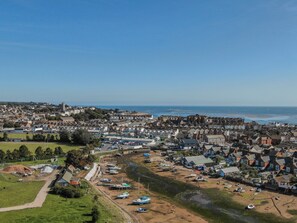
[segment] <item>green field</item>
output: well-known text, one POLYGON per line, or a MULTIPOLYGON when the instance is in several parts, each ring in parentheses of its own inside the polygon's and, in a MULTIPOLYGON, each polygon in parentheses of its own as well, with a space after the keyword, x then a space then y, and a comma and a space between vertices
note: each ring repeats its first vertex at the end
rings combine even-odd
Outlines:
POLYGON ((44 185, 44 181, 19 182, 17 182, 18 178, 12 175, 8 174, 0 174, 0 208, 14 206, 23 204, 28 203, 33 201, 43 185, 44 185))
MULTIPOLYGON (((90 221, 91 219, 90 213, 93 206, 93 194, 88 194, 81 198, 75 198, 69 199, 63 198, 57 195, 48 194, 45 202, 41 208, 28 209, 17 211, 6 212, 0 213, 0 222, 3 223, 63 223, 81 223, 90 221)), ((118 222, 123 222, 122 218, 117 210, 111 209, 105 205, 101 202, 102 198, 100 196, 98 204, 100 213, 100 218, 99 222, 109 223, 118 222)))
POLYGON ((53 149, 59 146, 63 149, 64 152, 67 152, 74 149, 78 149, 82 147, 69 144, 65 144, 53 142, 45 143, 47 142, 0 142, 0 149, 4 151, 11 150, 9 151, 13 151, 15 149, 20 149, 18 148, 22 145, 26 145, 31 152, 34 153, 36 148, 39 146, 40 146, 44 149, 49 148, 53 149))

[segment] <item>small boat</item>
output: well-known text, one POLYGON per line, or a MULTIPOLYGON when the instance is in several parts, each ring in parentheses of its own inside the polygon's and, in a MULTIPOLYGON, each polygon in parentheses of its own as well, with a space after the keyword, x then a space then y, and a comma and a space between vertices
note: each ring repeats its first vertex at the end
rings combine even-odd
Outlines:
POLYGON ((132 204, 136 205, 149 204, 151 200, 150 197, 146 196, 141 196, 139 199, 135 200, 133 200, 132 204))
POLYGON ((257 192, 262 192, 262 189, 261 188, 257 188, 256 191, 257 192))
POLYGON ((194 181, 200 182, 204 182, 207 180, 204 178, 205 177, 199 176, 195 178, 194 181))
POLYGON ((234 190, 234 192, 236 192, 240 193, 244 192, 244 191, 242 187, 239 187, 234 190))
POLYGON ((126 183, 121 183, 123 184, 118 184, 110 185, 109 189, 113 190, 124 189, 130 189, 133 187, 131 185, 126 183))
POLYGON ((106 167, 115 167, 117 165, 110 163, 106 165, 108 166, 106 167))
POLYGON ((144 153, 143 156, 147 158, 151 156, 150 155, 149 153, 144 153))
POLYGON ((110 170, 109 173, 111 175, 115 175, 119 173, 118 171, 114 170, 110 170))
POLYGON ((246 208, 249 210, 251 210, 255 208, 255 206, 253 204, 249 204, 246 208))
POLYGON ((115 166, 113 167, 108 167, 109 170, 121 170, 121 167, 115 166))
POLYGON ((107 178, 102 178, 101 177, 100 182, 108 183, 112 182, 112 180, 107 178))
POLYGON ((146 213, 148 210, 149 209, 143 208, 138 208, 136 211, 139 213, 146 213))
POLYGON ((125 192, 121 194, 116 197, 118 199, 125 199, 129 197, 129 193, 127 192, 125 192))

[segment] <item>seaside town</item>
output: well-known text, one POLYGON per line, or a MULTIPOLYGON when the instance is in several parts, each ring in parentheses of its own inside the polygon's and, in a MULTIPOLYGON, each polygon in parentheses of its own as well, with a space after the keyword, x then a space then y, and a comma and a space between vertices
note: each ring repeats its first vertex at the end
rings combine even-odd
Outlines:
POLYGON ((102 204, 90 208, 92 222, 96 222, 100 217, 102 222, 228 222, 232 221, 243 222, 296 222, 297 207, 297 126, 286 123, 270 123, 262 125, 255 122, 245 122, 244 118, 211 117, 197 114, 184 117, 164 115, 156 118, 150 114, 134 111, 124 111, 117 109, 102 109, 95 107, 71 106, 64 103, 57 105, 45 103, 32 103, 0 103, 0 147, 1 175, 0 182, 3 199, 8 201, 0 205, 0 215, 14 211, 43 206, 48 193, 68 198, 77 199, 88 196, 93 196, 93 202, 102 204), (4 196, 4 192, 10 190, 8 182, 12 176, 14 186, 29 183, 39 183, 32 198, 17 205, 4 196), (212 199, 222 198, 209 206, 212 199), (216 190, 211 196, 207 190, 216 190), (92 187, 92 195, 88 192, 92 187), (107 216, 108 211, 114 213, 107 216))

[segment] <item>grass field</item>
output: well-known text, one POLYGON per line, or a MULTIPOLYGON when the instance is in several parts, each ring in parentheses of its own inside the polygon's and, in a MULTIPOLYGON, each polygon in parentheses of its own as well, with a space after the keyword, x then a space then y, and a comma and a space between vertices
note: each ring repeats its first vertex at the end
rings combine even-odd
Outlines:
MULTIPOLYGON (((93 206, 93 194, 88 194, 81 198, 75 198, 69 199, 63 198, 57 195, 49 194, 47 197, 43 207, 39 208, 29 209, 17 211, 6 212, 0 213, 0 222, 3 223, 62 223, 81 223, 90 221, 91 219, 90 213, 93 206)), ((102 204, 100 196, 98 205, 100 213, 100 220, 97 222, 104 223, 123 222, 123 221, 117 210, 110 209, 103 204, 102 204)))
POLYGON ((10 174, 0 174, 0 207, 7 207, 19 205, 31 202, 34 200, 37 194, 40 190, 44 183, 43 181, 21 182, 17 182, 18 178, 10 174))
POLYGON ((15 149, 20 149, 18 148, 22 145, 26 145, 31 152, 34 153, 36 148, 39 146, 40 146, 44 149, 49 148, 53 149, 59 146, 63 149, 64 152, 67 152, 74 149, 78 149, 82 147, 69 144, 65 144, 53 142, 48 143, 44 142, 0 142, 0 149, 4 151, 11 150, 9 151, 13 151, 15 149))

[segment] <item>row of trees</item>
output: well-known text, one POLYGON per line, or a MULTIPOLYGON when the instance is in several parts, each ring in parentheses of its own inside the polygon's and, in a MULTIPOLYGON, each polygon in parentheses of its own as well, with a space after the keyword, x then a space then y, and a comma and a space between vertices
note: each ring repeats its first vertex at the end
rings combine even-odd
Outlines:
POLYGON ((83 129, 76 129, 72 134, 68 131, 66 130, 62 130, 59 134, 59 136, 60 142, 65 143, 72 143, 77 145, 81 145, 96 144, 97 147, 99 143, 99 140, 94 138, 87 130, 83 129))
MULTIPOLYGON (((99 140, 94 138, 87 130, 83 129, 78 129, 71 133, 67 130, 63 130, 59 132, 59 135, 55 134, 33 134, 31 137, 28 133, 26 136, 26 141, 47 142, 55 142, 68 143, 72 143, 77 145, 81 145, 94 144, 99 143, 99 140)), ((0 137, 0 141, 9 141, 9 134, 5 132, 4 132, 2 137, 0 137)))
POLYGON ((55 142, 59 141, 59 139, 58 135, 50 134, 34 134, 31 138, 28 133, 26 137, 26 141, 30 141, 43 142, 55 142))
MULTIPOLYGON (((59 139, 58 135, 52 134, 33 134, 31 137, 27 132, 26 137, 26 141, 30 141, 43 142, 58 142, 59 140, 59 139)), ((6 132, 4 132, 3 135, 3 137, 0 137, 0 141, 9 141, 10 139, 9 134, 6 132)))
POLYGON ((54 156, 56 156, 61 157, 66 155, 61 147, 56 147, 54 150, 50 148, 46 148, 45 151, 41 146, 37 147, 34 153, 31 152, 26 145, 23 145, 18 148, 20 149, 14 149, 13 151, 7 150, 5 153, 4 151, 0 149, 0 162, 12 162, 29 160, 40 159, 38 160, 45 159, 49 159, 53 157, 54 156))

